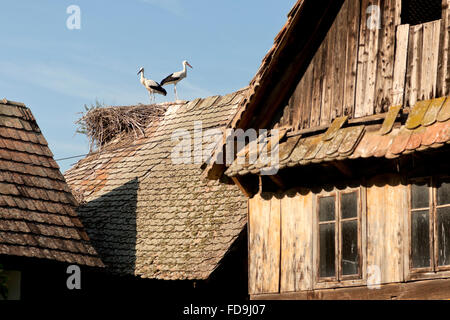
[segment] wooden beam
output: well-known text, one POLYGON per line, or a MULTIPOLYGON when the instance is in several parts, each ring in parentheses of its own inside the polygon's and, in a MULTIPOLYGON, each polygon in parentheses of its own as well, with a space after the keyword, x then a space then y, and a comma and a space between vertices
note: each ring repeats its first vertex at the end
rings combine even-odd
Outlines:
POLYGON ((233 181, 239 188, 244 194, 246 196, 249 198, 252 196, 252 193, 244 187, 239 178, 237 176, 235 177, 231 177, 231 178, 233 181))
POLYGON ((381 285, 378 289, 374 288, 368 288, 367 286, 346 288, 326 289, 310 291, 305 291, 289 293, 276 294, 250 295, 251 300, 394 300, 392 299, 405 300, 417 299, 426 300, 437 300, 450 299, 450 279, 440 279, 436 280, 430 280, 402 283, 397 283, 381 285))
POLYGON ((286 186, 285 185, 283 181, 279 175, 269 175, 270 178, 279 188, 284 189, 285 189, 286 186))

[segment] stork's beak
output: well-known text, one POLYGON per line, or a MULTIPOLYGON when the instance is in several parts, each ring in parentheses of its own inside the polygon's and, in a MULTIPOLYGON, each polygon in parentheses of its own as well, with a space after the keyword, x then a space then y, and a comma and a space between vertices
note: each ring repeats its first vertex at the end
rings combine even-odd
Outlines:
POLYGON ((194 68, 188 63, 190 62, 186 62, 186 63, 190 68, 194 68))
POLYGON ((137 74, 138 76, 140 74, 142 70, 139 70, 137 74))

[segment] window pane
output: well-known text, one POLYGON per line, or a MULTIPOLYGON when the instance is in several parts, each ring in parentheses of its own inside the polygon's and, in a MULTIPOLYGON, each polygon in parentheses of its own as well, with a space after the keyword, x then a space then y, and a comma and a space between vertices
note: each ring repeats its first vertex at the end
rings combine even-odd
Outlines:
POLYGON ((358 193, 355 192, 351 193, 341 194, 341 214, 343 219, 357 217, 358 209, 357 198, 357 194, 358 193))
POLYGON ((411 187, 411 199, 412 203, 411 204, 413 209, 420 208, 428 208, 429 206, 429 188, 427 184, 420 185, 414 184, 411 187))
POLYGON ((411 232, 412 258, 412 266, 415 268, 426 267, 430 267, 430 254, 429 231, 429 210, 421 210, 423 211, 412 212, 412 228, 411 232))
POLYGON ((351 221, 344 221, 342 224, 342 275, 351 275, 358 274, 358 224, 356 220, 351 221))
POLYGON ((450 207, 445 207, 443 208, 437 208, 437 221, 438 243, 438 266, 450 265, 450 207))
POLYGON ((438 205, 450 204, 450 183, 446 182, 448 183, 443 183, 438 187, 437 194, 437 201, 438 205))
POLYGON ((335 198, 336 197, 333 196, 329 197, 323 197, 319 198, 319 217, 320 221, 330 221, 335 220, 335 198))
POLYGON ((335 277, 335 226, 334 222, 329 224, 323 224, 319 226, 320 230, 320 277, 335 277))

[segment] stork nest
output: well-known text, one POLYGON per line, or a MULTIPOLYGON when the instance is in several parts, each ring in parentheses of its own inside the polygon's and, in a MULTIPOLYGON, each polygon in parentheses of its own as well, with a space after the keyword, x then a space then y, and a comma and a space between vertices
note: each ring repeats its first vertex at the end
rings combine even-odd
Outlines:
POLYGON ((122 134, 133 134, 136 138, 143 135, 146 128, 153 122, 163 117, 169 105, 160 104, 148 105, 139 104, 135 106, 105 107, 95 107, 82 114, 81 118, 75 122, 80 127, 76 132, 86 134, 89 139, 90 147, 90 151, 94 148, 101 148, 116 137, 122 134))

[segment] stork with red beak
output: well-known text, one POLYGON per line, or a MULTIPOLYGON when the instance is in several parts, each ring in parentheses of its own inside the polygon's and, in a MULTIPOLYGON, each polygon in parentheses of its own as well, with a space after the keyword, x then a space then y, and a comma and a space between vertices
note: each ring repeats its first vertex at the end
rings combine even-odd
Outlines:
POLYGON ((145 68, 141 67, 138 72, 137 75, 141 74, 140 81, 143 86, 148 90, 150 98, 150 102, 155 101, 155 93, 161 94, 165 96, 166 96, 167 92, 166 91, 160 84, 155 81, 150 79, 146 79, 144 76, 144 69, 145 68))
POLYGON ((174 92, 176 100, 178 100, 177 92, 176 87, 177 83, 183 79, 186 78, 187 74, 187 70, 186 66, 190 66, 188 67, 193 68, 189 63, 189 62, 185 60, 182 62, 183 66, 183 70, 178 72, 173 73, 168 76, 161 81, 161 86, 163 86, 169 84, 174 84, 174 92))

